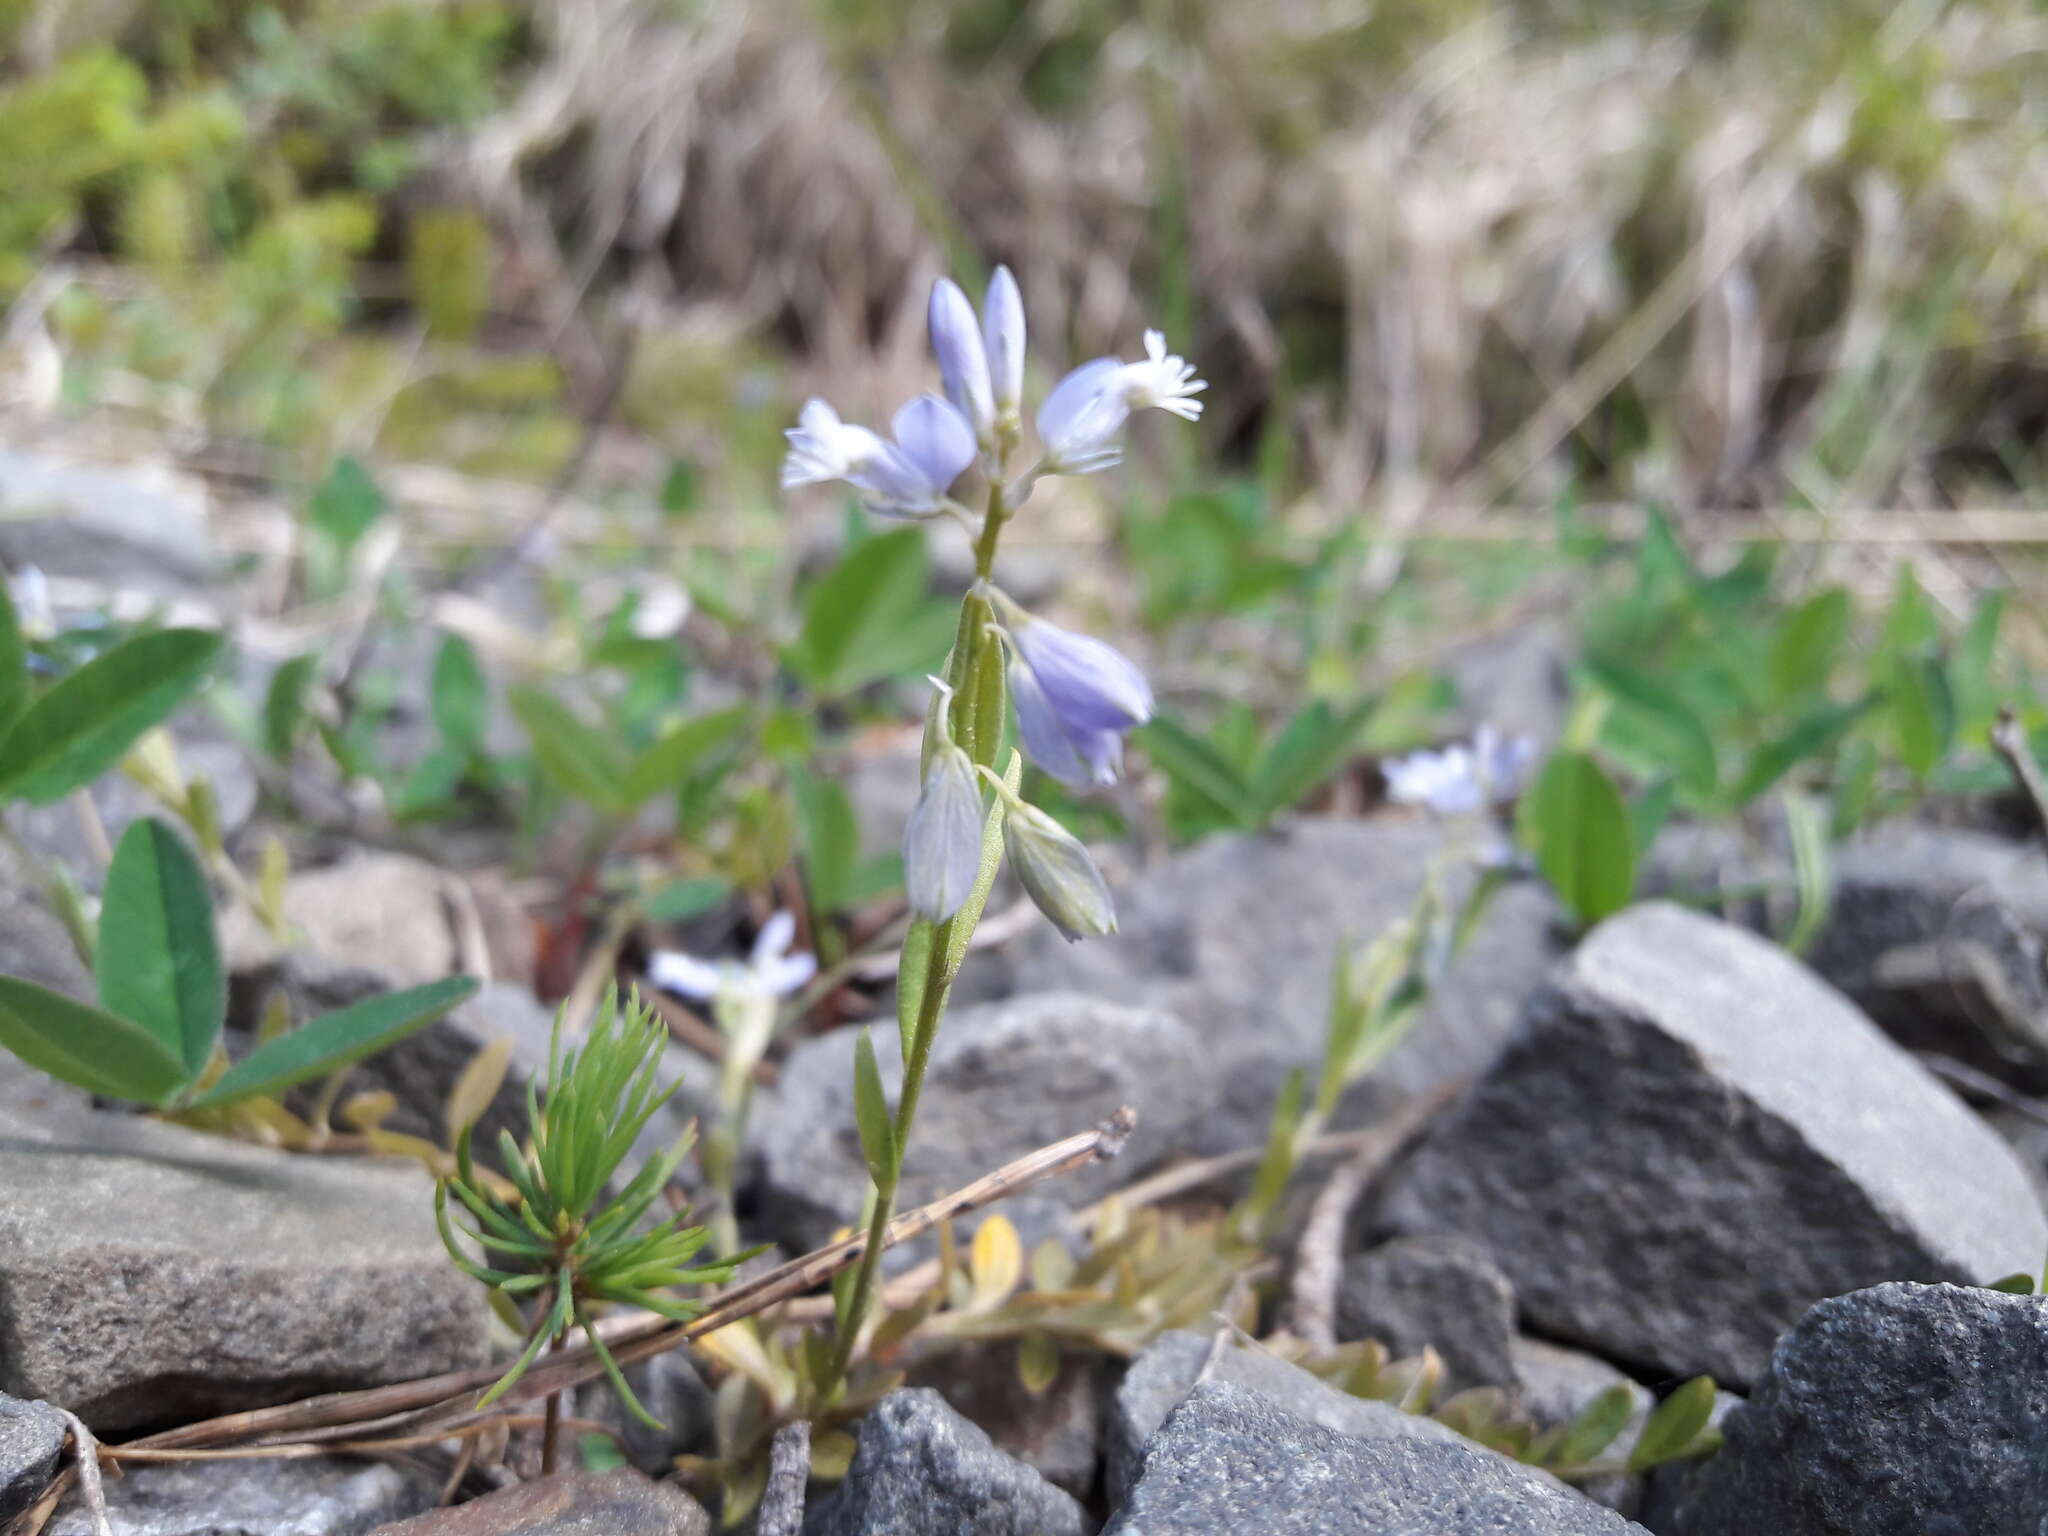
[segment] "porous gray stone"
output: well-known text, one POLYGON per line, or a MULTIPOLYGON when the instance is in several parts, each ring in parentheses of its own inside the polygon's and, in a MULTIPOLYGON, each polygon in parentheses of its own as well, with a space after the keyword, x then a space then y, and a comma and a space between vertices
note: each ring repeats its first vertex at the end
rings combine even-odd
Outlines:
POLYGON ((417 1167, 290 1155, 115 1114, 81 1112, 46 1128, 43 1140, 0 1129, 0 1390, 64 1405, 97 1430, 120 1430, 262 1405, 320 1392, 381 1384, 482 1362, 487 1316, 479 1290, 449 1264, 432 1219, 431 1183, 417 1167))
POLYGON ((69 1429, 62 1415, 42 1401, 23 1401, 0 1393, 0 1525, 29 1507, 41 1494, 56 1473, 69 1429))
POLYGON ((1516 1311, 1513 1287, 1482 1245, 1453 1235, 1396 1238, 1345 1261, 1338 1298, 1338 1339, 1345 1341, 1370 1338, 1384 1343, 1396 1358, 1418 1354, 1427 1346, 1435 1350, 1444 1362, 1443 1392, 1447 1394, 1482 1385, 1513 1386, 1517 1377, 1512 1351, 1516 1336, 1516 1311))
POLYGON ((1642 1530, 1617 1514, 1474 1445, 1407 1436, 1368 1439, 1351 1436, 1290 1415, 1260 1394, 1226 1381, 1208 1381, 1195 1388, 1146 1446, 1142 1473, 1103 1536, 1209 1536, 1222 1532, 1258 1532, 1262 1536, 1322 1536, 1334 1532, 1426 1533, 1430 1536, 1608 1536, 1642 1530))
MULTIPOLYGON (((1094 1199, 1189 1140, 1209 1076, 1198 1042, 1174 1016, 1070 993, 1045 993, 948 1013, 932 1053, 898 1199, 905 1208, 935 1197, 1037 1147, 1091 1128, 1125 1104, 1139 1113, 1138 1127, 1117 1162, 1063 1176, 1044 1192, 1076 1205, 1094 1199)), ((851 1099, 856 1031, 839 1030, 805 1043, 787 1058, 774 1101, 757 1110, 749 1130, 758 1160, 752 1186, 759 1232, 802 1252, 858 1218, 868 1185, 851 1099)), ((898 1032, 885 1026, 870 1032, 882 1078, 893 1099, 902 1081, 898 1032)))
POLYGON ((884 1396, 860 1424, 855 1457, 837 1491, 815 1505, 804 1523, 805 1536, 1080 1536, 1094 1528, 1078 1502, 1027 1466, 996 1450, 986 1434, 952 1410, 935 1390, 908 1388, 884 1396))
MULTIPOLYGON (((1454 1441, 1462 1439, 1450 1427, 1382 1402, 1353 1396, 1260 1348, 1226 1345, 1215 1357, 1209 1379, 1232 1383, 1257 1393, 1296 1418, 1354 1438, 1416 1437, 1454 1441)), ((1122 1502, 1137 1480, 1150 1438, 1201 1380, 1212 1353, 1212 1340, 1187 1331, 1160 1334, 1130 1365, 1110 1404, 1104 1479, 1112 1507, 1122 1502)))
POLYGON ((1725 1447, 1690 1479, 1681 1500, 1676 1529, 1685 1536, 1946 1536, 2035 1536, 2048 1527, 2048 1300, 1955 1286, 1890 1283, 1820 1302, 1780 1342, 1755 1397, 1724 1421, 1725 1447))
MULTIPOLYGON (((1263 1141, 1281 1084, 1295 1067, 1313 1071, 1323 1055, 1333 963, 1341 947, 1366 943, 1409 915, 1428 881, 1443 878, 1444 832, 1431 821, 1383 818, 1370 821, 1306 818, 1281 831, 1213 836, 1148 870, 1117 892, 1119 932, 1112 940, 1067 946, 1048 930, 1036 930, 1021 943, 1012 965, 1014 990, 1071 989, 1114 1000, 1167 1008, 1199 1038, 1209 1100, 1196 1128, 1196 1152, 1227 1152, 1263 1141)), ((1552 934, 1556 904, 1539 883, 1514 881, 1496 893, 1481 923, 1407 1039, 1379 1064, 1347 1102, 1347 1117, 1375 1115, 1485 1068, 1510 1032, 1528 993, 1541 983, 1557 953, 1552 934)))
POLYGON ((452 1508, 438 1509, 379 1529, 373 1536, 710 1536, 713 1524, 702 1506, 673 1484, 657 1483, 631 1468, 597 1472, 565 1473, 517 1485, 452 1508))
POLYGON ((1027 1390, 1019 1375, 1017 1344, 1006 1340, 946 1349, 911 1370, 911 1384, 936 1389, 957 1412, 986 1431, 998 1449, 1032 1467, 1052 1483, 1084 1501, 1094 1488, 1101 1460, 1109 1362, 1101 1353, 1085 1348, 1063 1350, 1057 1375, 1039 1393, 1027 1390))
MULTIPOLYGON (((438 1491, 432 1482, 384 1462, 339 1458, 140 1464, 127 1467, 123 1476, 103 1481, 112 1536, 362 1536, 376 1528, 433 1506, 438 1491)), ((93 1536, 93 1521, 76 1491, 66 1499, 45 1536, 93 1536)))
POLYGON ((1649 1376, 1706 1374, 1740 1386, 1759 1378, 1775 1338, 1819 1298, 1890 1278, 1984 1280, 2036 1265, 2048 1241, 2048 1222, 2015 1155, 1980 1121, 1843 998, 1779 949, 1736 927, 1664 904, 1648 904, 1611 919, 1590 935, 1536 1000, 1499 1063, 1442 1117, 1391 1185, 1380 1216, 1401 1232, 1453 1232, 1482 1241, 1512 1274, 1524 1318, 1547 1336, 1583 1345, 1649 1376))

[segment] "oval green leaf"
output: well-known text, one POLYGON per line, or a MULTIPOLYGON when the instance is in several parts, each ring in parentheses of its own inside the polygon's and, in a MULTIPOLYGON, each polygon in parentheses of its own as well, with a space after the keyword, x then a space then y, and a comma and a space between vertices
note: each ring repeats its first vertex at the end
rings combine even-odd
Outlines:
POLYGON ((1712 1377, 1700 1376, 1687 1381, 1665 1398, 1649 1418, 1628 1457, 1628 1471, 1638 1473, 1688 1454, 1709 1422, 1716 1399, 1716 1387, 1712 1377))
POLYGON ((328 1074, 383 1049, 429 1023, 474 993, 479 983, 473 978, 457 977, 366 1000, 321 1017, 252 1051, 191 1103, 190 1108, 212 1107, 261 1095, 278 1093, 299 1083, 328 1074))
POLYGON ((184 1063, 187 1081, 204 1069, 221 1027, 226 1005, 226 986, 217 943, 211 892, 201 867, 180 836, 162 820, 146 817, 131 824, 121 839, 108 873, 98 932, 95 971, 101 1006, 145 1029, 184 1063))
POLYGON ((170 716, 201 683, 222 649, 218 633, 191 629, 168 629, 134 636, 88 662, 39 696, 0 741, 0 793, 46 805, 89 782, 114 765, 138 737, 170 716))
POLYGON ((1637 856, 1628 813, 1619 791, 1597 761, 1583 752, 1561 751, 1552 756, 1521 803, 1518 824, 1520 836, 1570 912, 1583 924, 1595 923, 1626 905, 1634 890, 1637 856))
POLYGON ((91 1092, 113 1098, 153 1105, 166 1103, 189 1079, 180 1059, 141 1026, 16 977, 0 976, 0 1044, 34 1067, 91 1092))

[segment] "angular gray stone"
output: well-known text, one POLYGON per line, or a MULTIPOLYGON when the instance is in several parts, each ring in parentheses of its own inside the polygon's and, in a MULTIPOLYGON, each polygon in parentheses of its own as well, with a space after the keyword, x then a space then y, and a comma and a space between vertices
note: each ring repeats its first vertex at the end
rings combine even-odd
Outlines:
POLYGON ((374 1536, 710 1536, 713 1527, 706 1511, 678 1487, 654 1481, 629 1467, 607 1471, 567 1473, 516 1485, 456 1507, 435 1510, 378 1529, 374 1536))
MULTIPOLYGON (((282 903, 284 914, 304 948, 332 964, 374 968, 402 986, 418 985, 456 973, 461 968, 452 915, 461 879, 408 854, 360 848, 332 865, 294 873, 286 883, 282 903)), ((230 968, 240 973, 276 964, 282 953, 279 941, 239 904, 224 913, 221 942, 230 968)))
POLYGON ((433 1223, 430 1180, 414 1166, 291 1155, 112 1113, 81 1113, 46 1128, 43 1140, 0 1128, 0 1390, 62 1404, 98 1430, 119 1430, 267 1404, 319 1392, 381 1384, 482 1362, 487 1315, 479 1289, 450 1265, 433 1223))
POLYGON ((1953 1286, 1891 1283, 1824 1301, 1781 1340, 1755 1397, 1726 1418, 1724 1448, 1695 1474, 1682 1497, 1677 1529, 1684 1536, 1837 1536, 2035 1536, 2048 1527, 2048 1300, 1953 1286))
POLYGON ((582 1387, 576 1397, 577 1416, 606 1425, 616 1433, 629 1464, 650 1476, 664 1476, 673 1471, 677 1455, 688 1453, 708 1454, 713 1451, 714 1395, 683 1351, 670 1351, 621 1368, 636 1398, 662 1426, 658 1429, 648 1426, 628 1410, 608 1381, 600 1380, 582 1387))
MULTIPOLYGON (((1117 1162, 1075 1172, 1045 1187, 1044 1192, 1075 1205, 1098 1197, 1187 1142, 1201 1107, 1209 1071, 1190 1032, 1168 1012, 1127 1007, 1072 993, 1044 993, 949 1013, 934 1045, 898 1201, 905 1208, 935 1197, 1046 1143, 1089 1129, 1125 1104, 1138 1109, 1139 1126, 1117 1162)), ((801 1251, 827 1241, 834 1230, 857 1219, 868 1184, 851 1102, 855 1030, 841 1029, 798 1046, 784 1064, 775 1099, 755 1112, 749 1138, 759 1157, 752 1185, 759 1233, 801 1251)), ((870 1032, 884 1084, 893 1098, 901 1083, 901 1055, 897 1032, 885 1024, 870 1032)))
MULTIPOLYGON (((1462 1441, 1450 1427, 1382 1402, 1353 1396, 1263 1349, 1230 1345, 1218 1353, 1209 1379, 1231 1383, 1261 1395, 1291 1416, 1353 1438, 1419 1437, 1426 1439, 1462 1441)), ((1177 1330, 1160 1335, 1133 1360, 1115 1394, 1110 1407, 1105 1464, 1106 1487, 1112 1508, 1121 1503, 1137 1480, 1148 1442, 1174 1409, 1193 1391, 1211 1354, 1212 1340, 1177 1330)))
POLYGON ((62 1415, 42 1401, 24 1401, 0 1394, 0 1525, 26 1509, 40 1496, 57 1471, 69 1429, 62 1415))
POLYGON ((49 454, 0 449, 0 556, 11 568, 33 563, 51 576, 90 582, 109 593, 135 591, 160 600, 203 595, 217 573, 219 561, 208 530, 208 499, 202 482, 162 465, 103 466, 72 463, 49 454))
MULTIPOLYGON (((1322 1057, 1333 963, 1340 945, 1361 945, 1407 915, 1446 851, 1442 829, 1425 821, 1305 819, 1282 831, 1213 837, 1175 855, 1118 891, 1119 934, 1108 940, 1067 946, 1047 928, 1026 936, 1012 965, 1016 991, 1062 988, 1168 1009, 1186 1022, 1200 1041, 1210 1097, 1193 1150, 1222 1153, 1263 1141, 1280 1085, 1296 1066, 1314 1070, 1322 1057)), ((1556 905, 1539 883, 1515 882, 1498 891, 1476 933, 1411 1034, 1360 1086, 1347 1109, 1362 1118, 1484 1069, 1511 1030, 1527 994, 1541 983, 1557 953, 1551 934, 1556 905)))
POLYGON ((996 1450, 985 1433, 950 1409, 936 1391, 912 1388, 891 1392, 860 1423, 855 1457, 837 1490, 814 1506, 805 1520, 805 1536, 1080 1536, 1094 1528, 1077 1501, 1028 1467, 996 1450))
MULTIPOLYGON (((104 1488, 112 1536, 358 1536, 432 1506, 439 1491, 430 1480, 409 1476, 390 1463, 344 1458, 298 1460, 238 1460, 221 1462, 140 1464, 128 1467, 121 1478, 106 1478, 104 1488)), ((47 1528, 46 1536, 94 1536, 91 1517, 74 1491, 47 1528)))
POLYGON ((94 982, 62 923, 32 893, 27 883, 18 879, 11 858, 0 864, 0 973, 23 978, 80 1000, 91 1001, 95 994, 94 982))
POLYGON ((1257 1393, 1223 1380, 1201 1383, 1176 1409, 1146 1447, 1142 1473, 1103 1536, 1211 1536, 1215 1533, 1256 1532, 1261 1536, 1318 1536, 1338 1532, 1378 1532, 1436 1536, 1615 1536, 1641 1528, 1583 1497, 1474 1445, 1403 1436, 1365 1440, 1294 1417, 1257 1393))
POLYGON ((1517 1375, 1511 1351, 1517 1335, 1514 1289, 1484 1246, 1454 1235, 1396 1238, 1345 1261, 1338 1298, 1338 1339, 1378 1339, 1398 1358, 1419 1354, 1425 1346, 1434 1348, 1444 1362, 1443 1393, 1450 1394, 1480 1385, 1513 1386, 1517 1375))
POLYGON ((1017 1344, 1006 1340, 948 1348, 912 1368, 910 1384, 937 1389, 955 1411, 987 1432, 996 1448, 1032 1467, 1053 1484, 1085 1501, 1095 1484, 1102 1454, 1104 1412, 1109 1366, 1108 1357, 1085 1348, 1063 1350, 1059 1372, 1041 1393, 1026 1390, 1019 1375, 1017 1344))
MULTIPOLYGON (((187 781, 205 778, 213 793, 223 837, 230 840, 250 822, 259 800, 259 784, 247 751, 216 726, 179 721, 172 731, 178 765, 187 781)), ((18 808, 14 815, 21 840, 42 859, 62 864, 78 878, 82 887, 97 892, 104 876, 95 838, 88 834, 70 797, 48 806, 18 808)), ((115 845, 132 822, 146 816, 173 819, 148 791, 122 773, 105 773, 87 788, 108 841, 115 845)), ((226 913, 238 910, 223 903, 226 913)))
POLYGON ((2015 1155, 1977 1118, 1838 994, 1784 953, 1742 929, 1671 906, 1650 903, 1608 920, 1585 941, 1539 996, 1498 1064, 1440 1119, 1389 1189, 1380 1216, 1394 1230, 1456 1232, 1487 1244, 1514 1281, 1523 1315, 1547 1336, 1583 1345, 1649 1375, 1708 1374, 1740 1386, 1759 1378, 1775 1339, 1818 1298, 1889 1278, 1985 1280, 2037 1265, 2048 1244, 2048 1222, 2015 1155))

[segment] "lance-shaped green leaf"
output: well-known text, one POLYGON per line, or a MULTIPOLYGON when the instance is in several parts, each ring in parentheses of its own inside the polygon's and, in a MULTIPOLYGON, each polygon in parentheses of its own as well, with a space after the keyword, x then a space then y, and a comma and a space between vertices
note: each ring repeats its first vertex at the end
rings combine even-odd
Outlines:
POLYGON ((216 938, 212 900, 204 873, 180 836, 161 819, 141 818, 122 835, 107 876, 94 966, 101 1005, 144 1028, 184 1063, 188 1080, 206 1066, 223 1021, 227 991, 216 938))
POLYGON ((0 734, 10 728, 27 707, 30 695, 30 681, 27 669, 27 649, 6 582, 0 580, 0 734))
POLYGON ((1562 750, 1553 755, 1523 799, 1518 816, 1519 841, 1531 851, 1560 898, 1581 923, 1591 924, 1619 909, 1630 899, 1635 882, 1636 852, 1626 807, 1611 779, 1589 754, 1562 750))
POLYGON ((446 979, 397 993, 374 997, 316 1019, 255 1049, 191 1102, 191 1107, 212 1107, 260 1095, 275 1094, 304 1081, 326 1075, 377 1052, 427 1024, 474 993, 478 984, 472 977, 446 979))
POLYGON ((1376 704, 1368 701, 1339 714, 1324 700, 1316 700, 1295 715, 1265 749, 1249 788, 1260 812, 1268 818, 1294 806, 1335 774, 1344 762, 1376 704))
POLYGON ((623 813, 633 808, 626 796, 627 765, 611 738, 583 721, 557 699, 535 688, 522 687, 511 690, 509 697, 512 710, 529 734, 534 754, 544 776, 562 790, 600 810, 623 813))
POLYGON ((1138 730, 1137 738, 1152 761, 1166 772, 1175 785, 1208 804, 1218 814, 1238 827, 1255 827, 1260 819, 1256 796, 1235 767, 1217 749, 1170 718, 1160 715, 1138 730))
POLYGON ((219 634, 193 629, 169 629, 138 635, 106 651, 54 685, 33 702, 0 741, 0 792, 44 805, 91 781, 118 761, 138 737, 167 718, 202 682, 222 647, 219 634))
POLYGON ((1550 1459, 1552 1465, 1569 1468, 1584 1465, 1599 1455, 1621 1434, 1634 1410, 1635 1398, 1630 1386, 1619 1384, 1606 1389, 1589 1402, 1569 1424, 1550 1459))
POLYGON ((742 705, 695 718, 676 726, 639 754, 625 772, 624 797, 635 806, 663 791, 678 787, 708 755, 735 737, 751 718, 751 712, 742 705))
POLYGON ((0 1044, 34 1067, 96 1094, 146 1104, 160 1104, 170 1099, 189 1079, 182 1061, 144 1027, 19 978, 0 975, 0 1044))
POLYGON ((1626 1464, 1630 1473, 1639 1473, 1702 1448, 1698 1443, 1709 1422, 1716 1398, 1716 1387, 1712 1377, 1702 1376, 1689 1380, 1666 1397, 1649 1418, 1631 1450, 1626 1464))
POLYGON ((893 1122, 869 1033, 863 1028, 856 1038, 854 1064, 854 1096, 857 1125, 871 1178, 879 1188, 894 1178, 897 1153, 893 1122))

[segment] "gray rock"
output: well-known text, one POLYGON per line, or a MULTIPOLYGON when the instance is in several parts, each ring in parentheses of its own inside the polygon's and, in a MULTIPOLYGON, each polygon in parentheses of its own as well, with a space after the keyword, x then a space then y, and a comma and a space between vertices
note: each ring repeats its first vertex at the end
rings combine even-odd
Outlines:
POLYGON ((2048 1224, 2014 1153, 1850 1004, 1785 954, 1741 929, 1667 905, 1649 904, 1612 918, 1587 939, 1538 998, 1497 1066, 1444 1115, 1391 1186, 1380 1215, 1395 1230, 1455 1232, 1485 1242, 1513 1276, 1523 1315, 1547 1336, 1582 1344, 1651 1376, 1708 1374, 1741 1386, 1759 1378, 1775 1338, 1818 1298, 1889 1278, 1985 1280, 2035 1265, 2048 1242, 2048 1224))
POLYGON ((82 1001, 92 1001, 96 990, 90 971, 82 961, 63 924, 41 902, 25 882, 16 879, 11 859, 0 870, 0 974, 20 977, 82 1001))
MULTIPOLYGON (((1370 1439, 1401 1437, 1463 1441, 1450 1427, 1382 1402, 1353 1396, 1261 1348, 1230 1346, 1219 1353, 1208 1377, 1253 1391, 1293 1417, 1351 1438, 1370 1439)), ((1122 1503, 1138 1479, 1148 1442, 1172 1412, 1193 1391, 1209 1359, 1213 1341, 1196 1334, 1176 1331, 1160 1335, 1131 1364, 1111 1401, 1105 1463, 1106 1486, 1112 1507, 1122 1503)))
POLYGON ((616 1433, 630 1465, 651 1476, 663 1476, 673 1471, 677 1455, 712 1451, 714 1396, 683 1351, 671 1351, 621 1368, 638 1401, 662 1424, 658 1430, 647 1425, 627 1409, 608 1381, 599 1380, 582 1387, 577 1396, 577 1416, 604 1424, 616 1433))
MULTIPOLYGON (((1131 1008, 1072 993, 1046 993, 949 1013, 933 1050, 898 1200, 906 1208, 950 1190, 1038 1146, 1089 1129, 1124 1104, 1139 1110, 1139 1126, 1117 1162, 1067 1175, 1045 1191, 1072 1204, 1093 1200, 1187 1141, 1202 1106, 1208 1074, 1193 1036, 1174 1016, 1157 1010, 1131 1008)), ((783 1066, 777 1097, 755 1113, 749 1132, 759 1158, 753 1187, 761 1233, 800 1251, 826 1241, 834 1230, 857 1219, 868 1185, 852 1105, 852 1062, 856 1032, 845 1028, 797 1046, 783 1066)), ((893 1099, 902 1079, 898 1032, 885 1023, 870 1032, 882 1077, 893 1099)))
POLYGON ((50 575, 92 583, 110 593, 133 591, 161 601, 202 594, 216 575, 219 561, 209 534, 206 492, 200 481, 157 465, 106 467, 73 464, 47 455, 0 449, 0 559, 12 567, 33 563, 50 575))
POLYGON ((1579 648, 1567 624, 1547 619, 1516 626, 1506 632, 1462 644, 1445 656, 1444 667, 1458 696, 1456 722, 1466 734, 1485 724, 1505 733, 1530 735, 1546 745, 1561 735, 1572 697, 1570 671, 1579 648))
POLYGON ((69 1429, 62 1415, 41 1401, 23 1401, 0 1394, 0 1523, 12 1519, 36 1501, 56 1474, 69 1429))
MULTIPOLYGON (((461 968, 451 913, 459 880, 418 858, 384 850, 359 849, 334 864, 293 874, 286 882, 282 903, 284 915, 306 950, 332 964, 374 968, 401 986, 417 985, 456 973, 461 968)), ((221 942, 230 968, 242 973, 277 964, 283 954, 279 941, 238 905, 224 913, 221 942)))
POLYGON ((1730 1536, 1765 1531, 1782 1536, 2035 1536, 2048 1526, 2048 1300, 1952 1286, 1891 1283, 1818 1304, 1779 1344, 1755 1398, 1725 1421, 1725 1446, 1692 1480, 1677 1516, 1682 1536, 1730 1536))
POLYGON ((1064 1349, 1058 1374, 1040 1394, 1026 1391, 1019 1374, 1017 1344, 1008 1340, 949 1348, 912 1369, 911 1384, 937 1389, 953 1409, 988 1433, 995 1447, 1036 1470, 1050 1482, 1084 1501, 1091 1494, 1101 1461, 1108 1358, 1089 1349, 1064 1349))
POLYGON ((1432 1236, 1395 1239, 1345 1261, 1338 1299, 1338 1339, 1379 1339, 1398 1358, 1418 1354, 1426 1346, 1434 1348, 1444 1361, 1446 1395, 1479 1385, 1512 1386, 1518 1377, 1511 1351, 1517 1336, 1514 1288, 1483 1246, 1461 1237, 1432 1236))
MULTIPOLYGON (((230 840, 250 822, 259 801, 259 784, 246 750, 215 728, 181 721, 174 729, 177 762, 188 781, 204 777, 212 789, 223 836, 230 840)), ((42 859, 62 864, 76 876, 84 888, 97 892, 104 877, 95 839, 89 837, 69 796, 55 804, 16 810, 16 827, 24 843, 42 859)), ((122 773, 105 773, 87 788, 109 843, 116 843, 133 821, 149 815, 178 824, 148 791, 122 773)))
POLYGON ((1292 1416, 1259 1394, 1226 1381, 1208 1381, 1196 1388, 1146 1446, 1142 1473, 1103 1536, 1208 1536, 1221 1532, 1258 1532, 1262 1536, 1320 1536, 1334 1532, 1382 1532, 1434 1536, 1608 1536, 1642 1529, 1609 1510, 1475 1446, 1414 1437, 1358 1438, 1292 1416))
MULTIPOLYGON (((1310 819, 1277 833, 1216 836, 1176 855, 1117 893, 1120 933, 1107 941, 1067 945, 1048 929, 1034 930, 1014 960, 1016 990, 1062 988, 1171 1010, 1199 1035, 1212 1102, 1199 1121, 1196 1151, 1223 1152, 1262 1142, 1277 1093, 1289 1070, 1321 1062, 1333 963, 1340 945, 1364 943, 1408 915, 1445 848, 1442 830, 1424 821, 1310 819)), ((1540 984, 1556 954, 1551 938, 1555 905, 1540 885, 1524 881, 1501 889, 1453 971, 1407 1039, 1365 1080, 1349 1109, 1362 1118, 1484 1069, 1510 1031, 1527 994, 1540 984)))
POLYGON ((432 1219, 430 1183, 416 1167, 284 1154, 139 1119, 95 1112, 63 1120, 44 1140, 0 1131, 0 1390, 60 1403, 98 1430, 118 1430, 262 1405, 320 1392, 381 1384, 478 1363, 485 1357, 486 1311, 478 1288, 450 1265, 432 1219))
POLYGON ((379 1529, 375 1536, 710 1536, 713 1526, 705 1510, 678 1487, 654 1481, 631 1468, 606 1471, 567 1473, 516 1485, 457 1507, 435 1510, 379 1529))
MULTIPOLYGON (((301 1460, 237 1460, 224 1462, 136 1464, 103 1484, 113 1536, 358 1536, 432 1506, 438 1491, 429 1480, 409 1476, 390 1463, 333 1458, 301 1460)), ((94 1536, 91 1517, 74 1491, 47 1529, 47 1536, 94 1536)))
POLYGON ((950 1409, 937 1392, 912 1388, 891 1392, 861 1422, 855 1457, 837 1491, 814 1507, 804 1525, 806 1536, 1081 1536, 1093 1527, 1078 1502, 1028 1467, 996 1450, 985 1433, 950 1409))

